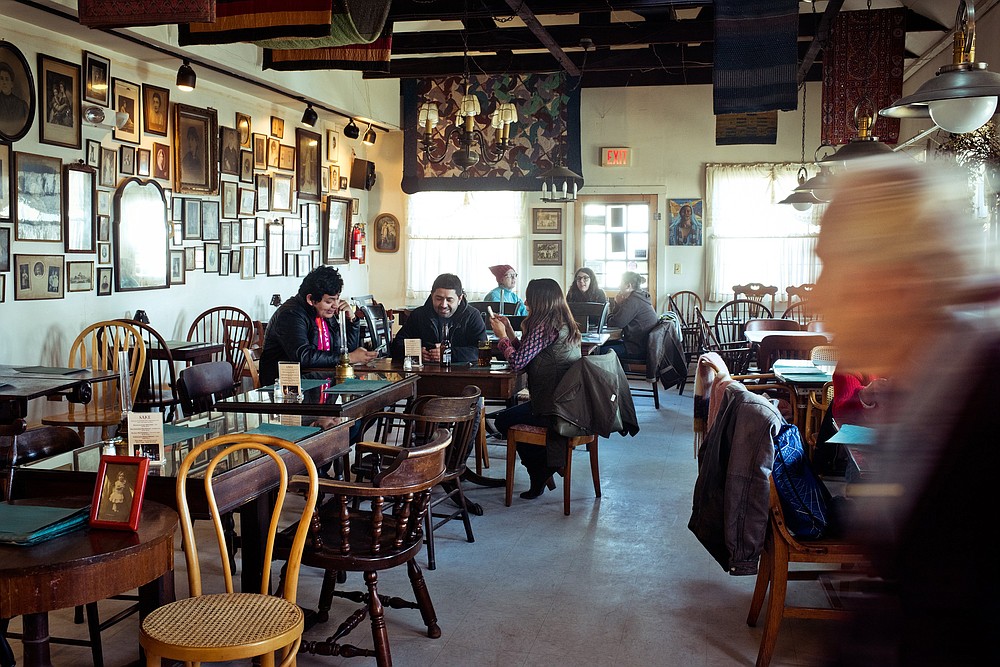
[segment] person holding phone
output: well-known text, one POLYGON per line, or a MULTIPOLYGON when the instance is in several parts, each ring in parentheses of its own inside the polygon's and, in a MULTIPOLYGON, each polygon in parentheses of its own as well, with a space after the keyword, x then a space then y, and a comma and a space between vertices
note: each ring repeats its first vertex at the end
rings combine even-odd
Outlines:
POLYGON ((646 359, 646 345, 649 332, 655 327, 659 319, 651 304, 650 292, 641 288, 644 278, 637 273, 629 271, 623 274, 619 290, 610 303, 610 312, 606 326, 622 329, 622 339, 609 341, 602 347, 602 351, 614 351, 620 358, 642 360, 646 359))
MULTIPOLYGON (((529 282, 526 292, 526 304, 528 315, 522 323, 522 336, 518 340, 508 318, 502 315, 491 314, 490 324, 498 339, 498 350, 516 371, 526 370, 530 401, 504 410, 495 415, 495 426, 504 436, 511 426, 521 424, 549 427, 552 423, 553 399, 554 390, 573 362, 581 358, 581 334, 563 295, 561 286, 553 279, 536 279, 529 282)), ((519 495, 525 499, 534 499, 543 493, 548 479, 565 463, 565 450, 552 443, 544 448, 518 442, 517 452, 529 475, 531 488, 519 495)))
POLYGON ((413 311, 395 336, 391 344, 391 355, 393 359, 402 359, 404 355, 404 340, 417 338, 421 339, 423 346, 422 358, 424 362, 441 363, 440 343, 447 338, 451 343, 452 364, 475 364, 478 360, 478 345, 481 340, 486 340, 485 325, 480 312, 468 306, 460 278, 455 274, 446 273, 438 276, 433 283, 430 295, 424 304, 413 311))

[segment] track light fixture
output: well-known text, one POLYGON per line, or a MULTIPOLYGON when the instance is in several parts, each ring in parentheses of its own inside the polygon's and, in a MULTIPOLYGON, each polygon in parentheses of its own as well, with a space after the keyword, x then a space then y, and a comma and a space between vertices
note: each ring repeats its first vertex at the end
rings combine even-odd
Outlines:
POLYGON ((301 121, 304 124, 311 127, 315 126, 318 120, 318 114, 312 106, 311 103, 307 103, 307 107, 304 111, 301 121))
POLYGON ((350 139, 357 139, 360 134, 360 130, 351 117, 348 124, 343 131, 344 136, 350 139))
POLYGON ((370 123, 365 133, 362 141, 365 145, 370 146, 374 145, 376 141, 376 134, 370 123))
POLYGON ((189 61, 185 59, 178 70, 176 80, 176 87, 181 91, 189 92, 195 89, 197 80, 197 75, 189 63, 189 61))

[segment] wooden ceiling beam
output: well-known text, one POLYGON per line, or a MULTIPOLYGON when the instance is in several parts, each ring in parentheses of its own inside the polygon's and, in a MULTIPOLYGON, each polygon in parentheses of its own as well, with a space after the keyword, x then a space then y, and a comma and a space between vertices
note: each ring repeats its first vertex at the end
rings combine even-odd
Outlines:
MULTIPOLYGON (((429 3, 425 0, 393 0, 387 20, 396 21, 452 20, 462 16, 490 17, 495 16, 509 16, 513 12, 505 0, 480 0, 469 2, 466 10, 464 0, 441 0, 429 3)), ((677 6, 696 7, 710 5, 713 0, 613 0, 609 2, 595 2, 591 0, 531 0, 534 15, 607 12, 610 4, 616 12, 629 10, 639 12, 646 10, 677 6)))
POLYGON ((814 37, 801 61, 797 75, 797 83, 801 85, 820 52, 826 45, 835 20, 845 0, 830 0, 821 18, 814 37))
POLYGON ((580 77, 580 69, 552 37, 523 0, 506 0, 508 5, 521 19, 542 45, 547 48, 554 58, 570 76, 580 77))

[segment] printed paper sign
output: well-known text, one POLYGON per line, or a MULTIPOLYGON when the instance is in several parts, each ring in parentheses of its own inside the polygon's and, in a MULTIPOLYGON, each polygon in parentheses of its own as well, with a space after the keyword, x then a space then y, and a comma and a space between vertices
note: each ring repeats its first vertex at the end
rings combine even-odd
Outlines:
POLYGON ((133 456, 142 456, 150 459, 150 464, 161 464, 165 463, 163 424, 163 412, 138 413, 129 411, 127 415, 128 435, 128 443, 133 456))

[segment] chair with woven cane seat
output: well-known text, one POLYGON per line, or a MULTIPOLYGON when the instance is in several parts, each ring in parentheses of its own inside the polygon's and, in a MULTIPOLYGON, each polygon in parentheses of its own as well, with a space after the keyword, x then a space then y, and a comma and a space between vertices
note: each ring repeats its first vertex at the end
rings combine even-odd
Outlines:
POLYGON ((238 385, 244 368, 243 354, 239 347, 244 343, 251 343, 255 333, 255 324, 247 313, 237 307, 221 306, 204 311, 194 321, 189 329, 187 336, 187 341, 208 342, 223 344, 223 350, 213 355, 212 361, 228 361, 233 367, 233 384, 238 385))
MULTIPOLYGON (((134 401, 139 389, 146 356, 146 348, 143 340, 137 329, 121 321, 103 321, 87 326, 76 338, 71 346, 68 367, 118 372, 121 378, 120 360, 125 357, 129 379, 127 388, 129 403, 134 401)), ((118 382, 110 381, 94 383, 92 401, 87 404, 69 404, 67 412, 42 417, 43 425, 75 427, 83 440, 86 427, 101 427, 101 439, 108 439, 112 429, 121 423, 123 404, 118 382)))
MULTIPOLYGON (((544 447, 548 445, 548 428, 523 424, 519 424, 509 427, 507 434, 506 476, 505 491, 505 505, 510 508, 512 501, 514 472, 517 442, 544 447)), ((598 460, 598 438, 595 434, 568 438, 564 468, 563 493, 564 515, 570 516, 570 505, 572 470, 572 455, 576 447, 585 446, 589 453, 592 478, 596 497, 601 498, 599 459, 598 460)), ((549 480, 549 488, 554 489, 553 481, 549 480)))
MULTIPOLYGON (((845 541, 824 538, 800 542, 791 533, 786 524, 782 507, 773 480, 769 480, 770 492, 769 520, 755 586, 747 619, 747 625, 755 627, 769 590, 765 623, 756 663, 756 667, 767 667, 772 659, 779 629, 783 618, 837 619, 846 617, 847 612, 838 606, 839 600, 832 596, 833 608, 802 607, 785 604, 788 580, 806 580, 827 579, 838 574, 860 578, 860 571, 828 568, 790 571, 790 563, 812 563, 859 566, 867 563, 867 559, 859 545, 845 541)), ((836 593, 836 588, 831 585, 824 585, 828 593, 836 593)))
POLYGON ((317 498, 317 472, 310 455, 293 443, 271 436, 241 434, 214 438, 200 444, 186 455, 178 472, 176 490, 191 597, 168 604, 149 613, 143 621, 138 642, 146 653, 146 664, 151 667, 160 665, 161 658, 195 663, 246 659, 259 656, 261 666, 274 667, 276 652, 280 651, 281 667, 294 664, 304 628, 304 614, 296 604, 296 593, 303 550, 317 498), (264 551, 261 593, 235 593, 230 559, 213 491, 212 477, 218 466, 224 472, 231 455, 238 452, 255 454, 277 466, 280 478, 264 551), (199 477, 203 477, 225 585, 225 593, 209 594, 203 592, 199 556, 187 495, 188 476, 194 466, 199 477), (284 506, 290 471, 307 473, 296 477, 296 487, 304 491, 305 499, 296 528, 285 535, 287 542, 281 553, 286 563, 277 597, 269 594, 271 565, 279 516, 284 506), (207 464, 195 464, 204 453, 212 457, 207 464))
MULTIPOLYGON (((442 480, 446 472, 446 451, 452 440, 446 429, 438 429, 426 445, 410 448, 365 442, 357 442, 356 449, 379 455, 385 464, 369 482, 352 482, 324 479, 319 482, 325 499, 310 523, 310 539, 303 553, 302 565, 325 569, 317 616, 320 622, 327 621, 334 596, 363 603, 326 641, 304 642, 302 651, 318 655, 375 657, 378 667, 391 666, 391 654, 383 607, 419 609, 429 638, 439 638, 441 632, 422 572, 416 560, 424 539, 423 527, 432 488, 442 480), (378 572, 405 564, 416 602, 383 595, 378 592, 378 572), (362 622, 367 614, 370 618, 374 651, 339 643, 362 622), (367 591, 336 591, 339 573, 363 571, 367 591), (356 501, 370 505, 370 510, 355 506, 356 501)), ((275 556, 282 558, 285 541, 279 540, 275 556)), ((282 531, 282 536, 290 535, 296 525, 282 531)))

